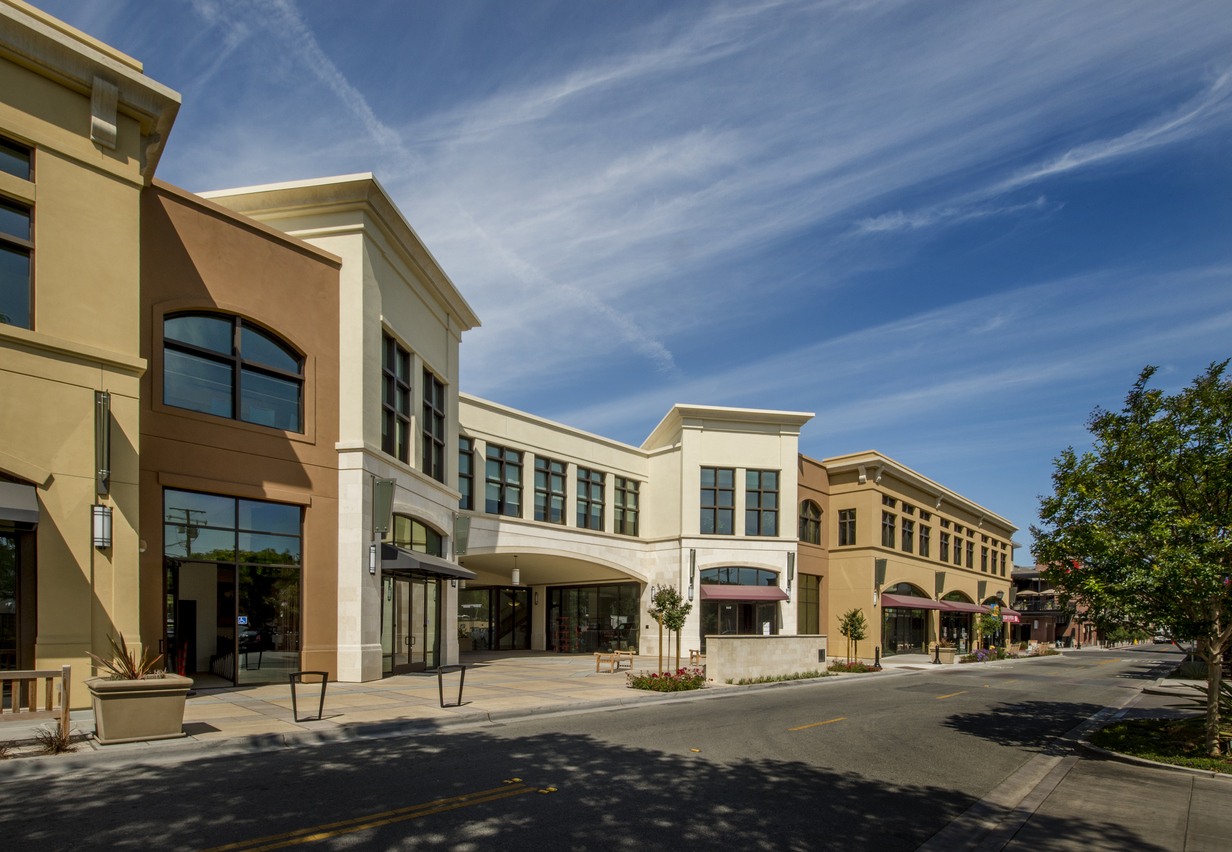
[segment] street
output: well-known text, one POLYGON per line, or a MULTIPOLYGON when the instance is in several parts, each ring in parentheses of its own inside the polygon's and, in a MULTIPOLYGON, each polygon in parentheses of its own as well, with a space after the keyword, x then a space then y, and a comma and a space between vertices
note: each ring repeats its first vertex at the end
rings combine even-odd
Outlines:
MULTIPOLYGON (((100 766, 73 774, 22 777, 0 781, 0 833, 8 849, 354 849, 829 849, 915 850, 1057 737, 1167 669, 1176 649, 1142 646, 1110 651, 1083 651, 1049 659, 819 682, 632 709, 564 715, 415 736, 133 767, 100 766)), ((1070 836, 1117 837, 1114 824, 1068 824, 1070 836)))

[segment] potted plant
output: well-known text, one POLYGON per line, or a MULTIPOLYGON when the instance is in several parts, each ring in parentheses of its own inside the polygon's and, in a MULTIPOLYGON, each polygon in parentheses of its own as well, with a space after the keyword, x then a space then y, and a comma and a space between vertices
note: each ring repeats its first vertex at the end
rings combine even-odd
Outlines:
POLYGON ((89 654, 108 674, 86 679, 85 684, 90 691, 96 727, 95 737, 101 745, 181 737, 185 735, 182 729, 186 696, 193 683, 191 678, 171 674, 155 668, 162 655, 152 657, 142 648, 139 655, 129 650, 122 635, 118 643, 109 635, 112 652, 109 660, 89 654))
POLYGON ((956 648, 952 641, 948 639, 944 639, 938 644, 937 651, 941 664, 952 664, 955 662, 956 648))

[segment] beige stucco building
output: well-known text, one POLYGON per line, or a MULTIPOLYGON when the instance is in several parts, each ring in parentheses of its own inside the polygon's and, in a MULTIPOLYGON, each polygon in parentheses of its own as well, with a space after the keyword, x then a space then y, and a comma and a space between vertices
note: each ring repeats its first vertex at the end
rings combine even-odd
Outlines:
MULTIPOLYGON (((0 315, 0 554, 0 668, 48 668, 71 664, 77 682, 91 673, 87 651, 105 652, 109 633, 157 646, 159 637, 143 635, 138 614, 138 400, 140 379, 146 368, 139 342, 140 199, 152 178, 181 99, 175 92, 146 77, 139 62, 16 0, 0 0, 0 315), (109 517, 109 538, 92 538, 94 513, 109 517)), ((73 689, 78 705, 88 696, 84 689, 73 689)))

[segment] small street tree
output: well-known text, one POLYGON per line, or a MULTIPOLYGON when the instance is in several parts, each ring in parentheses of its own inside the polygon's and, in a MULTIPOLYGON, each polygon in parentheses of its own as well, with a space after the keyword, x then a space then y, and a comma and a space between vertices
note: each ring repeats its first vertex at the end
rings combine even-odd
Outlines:
POLYGON ((652 596, 652 606, 648 612, 660 623, 660 647, 659 668, 662 672, 662 630, 666 627, 669 632, 675 632, 676 645, 675 670, 680 669, 680 633, 692 608, 692 603, 684 601, 679 591, 670 586, 656 588, 652 596))
POLYGON ((858 659, 858 643, 867 638, 867 623, 863 611, 858 608, 852 608, 841 617, 839 625, 839 632, 847 641, 847 659, 849 663, 852 658, 852 650, 854 645, 856 659, 858 659))
POLYGON ((999 616, 995 616, 991 613, 982 613, 978 616, 977 623, 977 628, 981 641, 986 639, 993 645, 997 645, 997 638, 1002 630, 1002 622, 999 616))
POLYGON ((1219 700, 1222 658, 1232 642, 1232 381, 1225 377, 1227 361, 1213 364, 1189 386, 1172 396, 1147 386, 1157 368, 1146 367, 1130 391, 1120 413, 1096 409, 1086 425, 1093 437, 1092 451, 1079 455, 1071 447, 1055 460, 1053 494, 1042 498, 1039 527, 1033 527, 1037 556, 1055 587, 1089 607, 1086 618, 1144 631, 1165 625, 1176 639, 1195 640, 1198 654, 1208 665, 1205 741, 1210 756, 1221 754, 1219 700))

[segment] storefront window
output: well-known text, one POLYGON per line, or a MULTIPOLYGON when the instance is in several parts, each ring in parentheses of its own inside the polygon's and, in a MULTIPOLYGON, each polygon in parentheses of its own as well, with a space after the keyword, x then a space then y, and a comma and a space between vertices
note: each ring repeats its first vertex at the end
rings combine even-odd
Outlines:
POLYGON ((641 588, 637 582, 591 586, 549 588, 547 621, 548 627, 547 648, 563 653, 592 653, 596 651, 637 650, 641 588))
POLYGON ((530 648, 531 599, 530 590, 525 588, 505 587, 499 588, 466 589, 459 592, 459 634, 461 651, 512 650, 525 650, 530 648))
MULTIPOLYGON (((882 611, 882 656, 907 653, 925 653, 928 616, 927 610, 907 607, 884 607, 882 611)), ((900 583, 882 590, 886 593, 902 597, 926 597, 919 589, 907 583, 900 583)))

